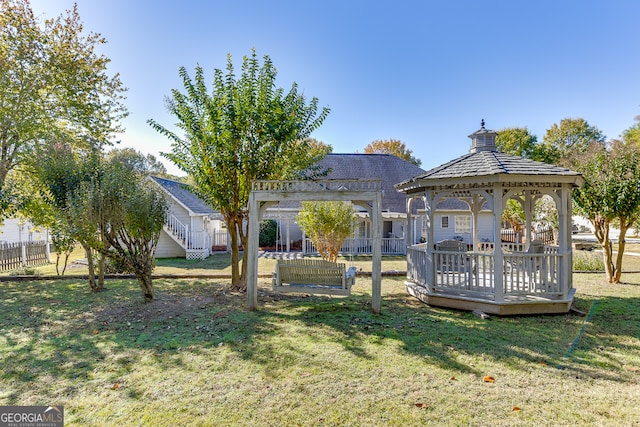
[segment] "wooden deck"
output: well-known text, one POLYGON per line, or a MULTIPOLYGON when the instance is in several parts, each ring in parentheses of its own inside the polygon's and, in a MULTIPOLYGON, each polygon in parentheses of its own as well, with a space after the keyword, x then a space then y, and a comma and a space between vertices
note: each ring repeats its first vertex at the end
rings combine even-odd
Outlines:
POLYGON ((407 277, 406 288, 409 293, 424 302, 431 305, 503 315, 554 313, 568 312, 573 301, 574 291, 570 285, 559 280, 563 254, 558 254, 555 247, 546 247, 543 253, 530 253, 505 250, 501 268, 496 268, 493 252, 459 252, 435 250, 428 254, 424 245, 417 245, 407 249, 407 277))

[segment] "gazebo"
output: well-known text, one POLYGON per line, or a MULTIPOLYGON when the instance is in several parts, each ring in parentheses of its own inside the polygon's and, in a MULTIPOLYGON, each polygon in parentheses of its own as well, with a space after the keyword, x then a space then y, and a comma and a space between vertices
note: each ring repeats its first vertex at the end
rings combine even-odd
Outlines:
POLYGON ((497 151, 494 131, 485 129, 483 120, 480 129, 469 136, 472 141, 469 153, 396 185, 397 190, 406 194, 409 216, 416 201, 421 200, 425 208, 424 226, 426 242, 407 247, 407 291, 429 305, 477 311, 501 315, 569 312, 575 291, 572 286, 571 190, 584 182, 579 173, 560 167, 497 151), (471 243, 452 241, 434 242, 434 216, 439 203, 452 197, 468 204, 471 217, 471 243), (558 232, 557 245, 543 244, 532 239, 535 202, 544 196, 550 196, 555 203, 558 215, 558 232), (522 206, 526 217, 523 241, 503 243, 501 237, 501 221, 502 213, 509 198, 518 201, 522 206), (478 222, 481 210, 491 211, 493 222, 492 239, 479 239, 478 222))

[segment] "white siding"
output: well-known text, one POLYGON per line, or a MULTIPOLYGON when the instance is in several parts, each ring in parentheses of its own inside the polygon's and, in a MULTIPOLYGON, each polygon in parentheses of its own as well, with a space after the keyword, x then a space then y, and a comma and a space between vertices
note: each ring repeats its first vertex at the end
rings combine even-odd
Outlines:
POLYGON ((168 235, 165 231, 161 231, 155 255, 156 258, 173 258, 178 257, 182 258, 186 257, 186 252, 184 248, 183 248, 168 235))

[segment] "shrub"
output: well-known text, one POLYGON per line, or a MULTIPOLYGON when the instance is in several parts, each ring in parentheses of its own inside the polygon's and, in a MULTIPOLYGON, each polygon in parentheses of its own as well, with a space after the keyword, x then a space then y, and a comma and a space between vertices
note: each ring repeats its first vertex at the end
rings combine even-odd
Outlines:
POLYGON ((40 273, 33 267, 20 267, 20 268, 12 270, 9 275, 16 276, 38 276, 40 273))
POLYGON ((597 253, 581 251, 573 251, 573 271, 604 271, 604 262, 601 254, 597 253))
POLYGON ((268 247, 275 246, 277 238, 277 222, 274 220, 265 220, 260 223, 259 244, 260 247, 268 247))

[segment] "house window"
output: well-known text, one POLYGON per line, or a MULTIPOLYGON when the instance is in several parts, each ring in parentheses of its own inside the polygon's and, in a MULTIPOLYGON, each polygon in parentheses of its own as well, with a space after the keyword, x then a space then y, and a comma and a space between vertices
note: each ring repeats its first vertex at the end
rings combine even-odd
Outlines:
POLYGON ((459 215, 455 217, 455 232, 458 233, 471 233, 471 217, 468 215, 459 215))
POLYGON ((442 216, 441 219, 441 228, 445 229, 449 228, 449 216, 442 216))

